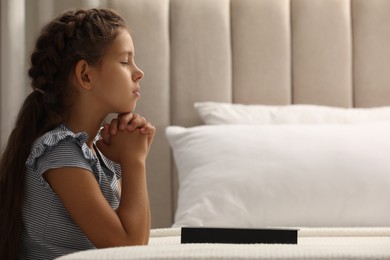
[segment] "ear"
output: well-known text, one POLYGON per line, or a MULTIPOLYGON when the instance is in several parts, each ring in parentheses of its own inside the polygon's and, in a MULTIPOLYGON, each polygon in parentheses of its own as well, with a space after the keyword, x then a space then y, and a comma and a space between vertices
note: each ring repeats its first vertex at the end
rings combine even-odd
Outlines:
POLYGON ((74 72, 75 72, 75 79, 79 86, 87 90, 88 90, 92 89, 91 74, 92 67, 84 60, 79 60, 76 64, 74 72))

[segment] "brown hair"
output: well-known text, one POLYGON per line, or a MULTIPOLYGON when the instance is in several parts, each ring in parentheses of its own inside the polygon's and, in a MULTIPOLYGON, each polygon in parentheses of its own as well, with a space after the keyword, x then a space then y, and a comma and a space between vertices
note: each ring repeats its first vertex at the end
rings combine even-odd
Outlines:
POLYGON ((31 87, 35 90, 25 100, 17 117, 16 122, 0 161, 0 259, 18 259, 21 248, 23 223, 22 222, 22 209, 24 198, 24 182, 26 170, 25 164, 33 143, 38 137, 57 126, 62 122, 69 104, 70 85, 69 78, 77 62, 82 59, 93 65, 99 64, 107 47, 113 42, 118 33, 117 28, 127 28, 124 19, 112 10, 104 9, 67 11, 53 20, 44 27, 36 43, 35 49, 31 56, 31 66, 28 73, 32 81, 31 87))

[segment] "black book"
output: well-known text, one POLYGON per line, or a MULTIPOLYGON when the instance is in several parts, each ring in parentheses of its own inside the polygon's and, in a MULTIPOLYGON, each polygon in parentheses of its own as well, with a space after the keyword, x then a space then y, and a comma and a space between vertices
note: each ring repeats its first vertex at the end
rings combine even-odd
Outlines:
POLYGON ((256 244, 260 243, 271 244, 298 244, 298 229, 282 229, 266 228, 262 229, 224 228, 195 227, 183 227, 181 230, 181 244, 190 243, 216 243, 239 244, 256 244))

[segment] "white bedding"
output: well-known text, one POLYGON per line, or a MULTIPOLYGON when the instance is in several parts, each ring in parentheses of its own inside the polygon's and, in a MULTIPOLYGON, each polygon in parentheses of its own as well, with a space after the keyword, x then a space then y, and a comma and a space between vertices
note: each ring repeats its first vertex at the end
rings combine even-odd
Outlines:
POLYGON ((298 240, 298 245, 256 244, 180 244, 180 228, 172 228, 168 229, 158 229, 152 230, 149 246, 122 247, 105 249, 91 250, 72 254, 58 258, 60 260, 83 259, 314 259, 390 259, 390 228, 300 228, 298 240))
POLYGON ((390 209, 389 205, 390 191, 390 162, 387 157, 390 150, 390 122, 378 122, 377 123, 343 124, 222 125, 204 125, 186 128, 177 126, 169 126, 166 131, 168 140, 172 148, 178 172, 178 206, 175 212, 175 220, 173 227, 191 226, 255 228, 268 226, 345 227, 390 227, 390 209))

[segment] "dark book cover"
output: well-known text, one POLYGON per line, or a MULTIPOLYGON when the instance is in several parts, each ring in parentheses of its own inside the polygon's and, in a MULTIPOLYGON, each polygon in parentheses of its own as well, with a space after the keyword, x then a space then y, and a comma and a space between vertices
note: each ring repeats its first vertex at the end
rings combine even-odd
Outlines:
POLYGON ((181 230, 181 244, 190 243, 217 243, 240 244, 255 244, 259 243, 272 244, 298 244, 298 229, 281 229, 267 228, 259 229, 237 228, 220 228, 198 227, 183 227, 181 230))

